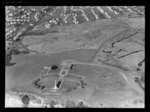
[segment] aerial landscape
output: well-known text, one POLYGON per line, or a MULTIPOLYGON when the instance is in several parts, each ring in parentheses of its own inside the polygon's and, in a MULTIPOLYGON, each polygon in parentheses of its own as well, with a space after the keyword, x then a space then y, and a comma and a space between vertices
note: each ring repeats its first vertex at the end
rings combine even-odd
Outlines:
POLYGON ((5 107, 8 108, 85 108, 145 108, 145 6, 5 6, 5 75, 5 107))

